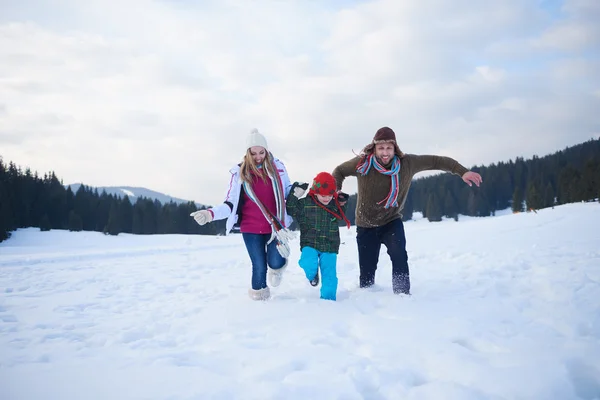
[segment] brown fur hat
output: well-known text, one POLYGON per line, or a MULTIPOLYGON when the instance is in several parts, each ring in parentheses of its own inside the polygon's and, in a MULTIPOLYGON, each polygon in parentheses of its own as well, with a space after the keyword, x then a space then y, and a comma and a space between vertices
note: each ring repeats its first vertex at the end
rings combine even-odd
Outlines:
POLYGON ((361 152, 362 155, 365 155, 374 153, 375 145, 382 143, 390 143, 394 144, 395 149, 395 153, 398 157, 403 158, 404 154, 400 149, 397 143, 396 138, 396 134, 391 128, 387 127, 383 127, 376 131, 374 138, 371 143, 364 147, 364 148, 361 152))

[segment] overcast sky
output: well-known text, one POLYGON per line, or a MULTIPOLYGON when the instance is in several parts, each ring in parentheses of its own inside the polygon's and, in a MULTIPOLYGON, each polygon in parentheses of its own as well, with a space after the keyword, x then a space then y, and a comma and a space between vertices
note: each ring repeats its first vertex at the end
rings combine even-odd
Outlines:
MULTIPOLYGON (((600 135, 600 2, 596 0, 451 0, 322 1, 318 0, 217 0, 213 1, 157 0, 19 0, 0 0, 0 154, 4 159, 39 172, 55 171, 65 184, 80 182, 93 186, 140 186, 210 205, 222 202, 231 167, 240 161, 245 151, 245 136, 254 126, 266 135, 271 151, 286 164, 292 180, 309 181, 319 171, 330 171, 369 143, 378 127, 388 126, 395 130, 401 149, 407 153, 448 155, 469 167, 535 155, 542 156, 600 135)), ((352 193, 356 187, 353 179, 343 189, 352 193)))

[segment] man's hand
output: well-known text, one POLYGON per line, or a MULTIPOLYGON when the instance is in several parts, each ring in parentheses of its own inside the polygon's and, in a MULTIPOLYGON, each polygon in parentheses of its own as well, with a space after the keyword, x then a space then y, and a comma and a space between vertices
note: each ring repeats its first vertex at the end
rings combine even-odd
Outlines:
POLYGON ((339 193, 338 191, 338 200, 340 204, 340 205, 344 205, 348 200, 349 199, 349 195, 345 193, 340 191, 339 193))
POLYGON ((462 180, 470 186, 474 183, 478 188, 482 182, 482 178, 481 178, 480 174, 476 173, 476 172, 469 171, 462 175, 462 180))

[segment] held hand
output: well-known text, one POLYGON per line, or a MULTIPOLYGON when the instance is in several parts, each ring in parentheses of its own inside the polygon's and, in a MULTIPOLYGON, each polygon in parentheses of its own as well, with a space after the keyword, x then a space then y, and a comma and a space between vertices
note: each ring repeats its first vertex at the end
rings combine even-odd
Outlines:
POLYGON ((204 225, 204 224, 212 222, 213 218, 213 216, 211 212, 207 210, 198 210, 200 211, 193 212, 190 214, 199 225, 204 225))
POLYGON ((299 187, 295 187, 294 190, 293 195, 297 198, 301 198, 306 191, 306 190, 303 189, 299 187))
POLYGON ((338 200, 340 204, 340 205, 344 205, 348 200, 349 199, 349 195, 345 193, 340 191, 339 193, 338 191, 338 200))
POLYGON ((462 180, 470 186, 474 183, 478 188, 482 182, 482 178, 481 178, 480 174, 476 173, 476 172, 469 171, 462 175, 462 180))
POLYGON ((298 198, 302 197, 308 188, 308 183, 304 183, 294 182, 293 187, 293 195, 297 198, 298 198))

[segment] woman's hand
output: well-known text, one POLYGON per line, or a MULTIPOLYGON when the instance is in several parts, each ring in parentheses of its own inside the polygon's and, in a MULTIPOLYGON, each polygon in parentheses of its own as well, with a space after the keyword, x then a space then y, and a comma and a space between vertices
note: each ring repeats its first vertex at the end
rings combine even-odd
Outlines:
POLYGON ((198 224, 202 226, 202 225, 212 222, 213 218, 213 215, 211 211, 207 210, 198 210, 200 211, 193 212, 190 214, 198 224))

